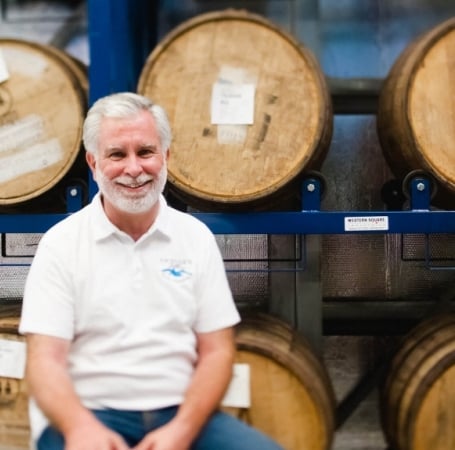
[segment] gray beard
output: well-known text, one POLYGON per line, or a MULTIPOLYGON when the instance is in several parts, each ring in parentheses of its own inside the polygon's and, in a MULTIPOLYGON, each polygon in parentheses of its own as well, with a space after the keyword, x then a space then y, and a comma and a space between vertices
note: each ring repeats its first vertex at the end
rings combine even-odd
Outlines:
MULTIPOLYGON (((110 180, 96 167, 96 180, 100 191, 102 195, 118 209, 124 212, 132 214, 138 214, 146 212, 152 208, 159 200, 160 195, 163 191, 166 183, 167 175, 167 166, 165 161, 157 177, 153 179, 151 188, 145 195, 136 197, 125 195, 115 184, 115 180, 110 180)), ((132 182, 136 180, 141 180, 141 178, 137 179, 131 179, 132 182)))

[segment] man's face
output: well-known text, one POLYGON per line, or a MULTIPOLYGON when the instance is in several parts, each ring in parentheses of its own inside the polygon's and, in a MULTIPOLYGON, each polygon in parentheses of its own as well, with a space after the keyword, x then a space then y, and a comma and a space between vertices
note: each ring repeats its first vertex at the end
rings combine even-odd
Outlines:
POLYGON ((133 214, 148 212, 157 202, 166 182, 167 173, 166 158, 168 153, 161 150, 159 139, 154 119, 148 111, 142 111, 135 117, 126 119, 106 118, 102 120, 99 137, 99 149, 96 158, 87 152, 87 159, 105 203, 117 210, 133 214))

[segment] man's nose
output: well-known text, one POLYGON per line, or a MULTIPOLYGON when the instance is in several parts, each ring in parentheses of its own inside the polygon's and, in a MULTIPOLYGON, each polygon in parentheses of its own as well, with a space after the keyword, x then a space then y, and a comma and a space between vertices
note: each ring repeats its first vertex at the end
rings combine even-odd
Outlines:
POLYGON ((142 173, 143 170, 140 159, 135 155, 130 155, 125 161, 125 172, 131 176, 135 177, 142 173))

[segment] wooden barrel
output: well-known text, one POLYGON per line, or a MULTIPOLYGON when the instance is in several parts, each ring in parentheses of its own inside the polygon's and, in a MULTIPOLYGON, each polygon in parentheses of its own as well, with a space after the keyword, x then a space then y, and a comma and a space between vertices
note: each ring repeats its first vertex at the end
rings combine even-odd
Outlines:
MULTIPOLYGON (((26 385, 24 379, 0 375, 0 449, 10 450, 28 450, 30 447, 30 430, 28 412, 28 401, 26 385)), ((23 342, 24 338, 17 333, 18 324, 19 318, 8 318, 0 317, 0 357, 2 351, 8 352, 1 343, 3 341, 18 341, 23 342)))
POLYGON ((230 413, 244 420, 273 438, 287 450, 329 450, 333 438, 334 426, 335 399, 331 383, 325 367, 304 338, 285 323, 271 316, 261 314, 244 318, 237 327, 236 334, 237 349, 236 362, 249 365, 250 371, 250 388, 251 406, 247 408, 224 408, 230 413))
POLYGON ((422 170, 434 179, 438 187, 433 203, 438 206, 452 209, 455 201, 455 129, 453 125, 455 110, 455 88, 452 75, 455 62, 455 17, 435 27, 412 42, 396 61, 386 79, 380 94, 377 121, 378 134, 385 157, 395 175, 400 178, 414 170, 422 170))
POLYGON ((395 450, 445 450, 455 447, 455 314, 433 316, 420 324, 405 337, 399 349, 393 358, 385 382, 381 389, 380 409, 383 429, 388 442, 395 450))
POLYGON ((8 74, 6 80, 0 84, 0 206, 22 205, 47 193, 73 171, 79 176, 83 176, 83 161, 81 147, 82 126, 87 107, 87 76, 81 64, 61 50, 47 45, 12 39, 0 39, 0 56, 8 74))
POLYGON ((169 190, 189 205, 201 210, 221 210, 274 209, 284 199, 292 198, 299 193, 302 174, 307 170, 318 169, 326 155, 332 134, 332 106, 325 79, 317 62, 310 51, 289 34, 261 16, 243 11, 227 10, 199 15, 181 24, 162 40, 149 56, 140 75, 138 91, 165 107, 170 117, 174 136, 169 163, 169 190), (253 117, 251 123, 243 116, 249 111, 253 117), (254 100, 247 96, 253 92, 254 100))

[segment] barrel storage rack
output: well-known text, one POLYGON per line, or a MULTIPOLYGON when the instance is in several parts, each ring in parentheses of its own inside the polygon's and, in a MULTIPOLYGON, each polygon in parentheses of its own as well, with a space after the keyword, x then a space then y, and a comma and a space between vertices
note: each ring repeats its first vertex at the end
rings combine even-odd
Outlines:
MULTIPOLYGON (((321 197, 324 186, 322 178, 313 174, 304 177, 301 187, 301 210, 277 212, 239 212, 193 213, 216 234, 301 235, 304 239, 303 259, 296 264, 296 327, 303 332, 316 349, 320 349, 322 333, 322 302, 320 291, 312 289, 311 284, 315 276, 312 267, 312 258, 317 258, 317 239, 320 234, 421 234, 427 236, 439 233, 455 233, 455 210, 433 210, 431 206, 432 180, 423 173, 409 175, 409 209, 392 211, 321 211, 321 197), (300 288, 309 281, 310 287, 300 288)), ((123 91, 135 91, 140 72, 146 58, 157 41, 156 30, 151 26, 158 17, 158 7, 155 2, 140 0, 125 2, 121 0, 87 0, 89 31, 90 59, 89 76, 89 104, 109 93, 123 91)), ((67 212, 52 214, 0 214, 0 233, 43 233, 56 223, 82 207, 84 194, 82 186, 76 185, 67 188, 67 212)), ((351 396, 338 406, 338 425, 343 422, 365 394, 371 381, 361 381, 351 396)), ((431 259, 428 241, 423 264, 430 270, 455 270, 455 266, 437 265, 431 259)), ((332 88, 335 113, 343 108, 343 95, 337 96, 335 85, 335 95, 332 88)), ((97 188, 92 181, 89 185, 89 199, 93 196, 97 188)), ((361 103, 367 95, 355 102, 361 109, 370 107, 361 103)), ((352 103, 347 108, 352 108, 352 103)))

